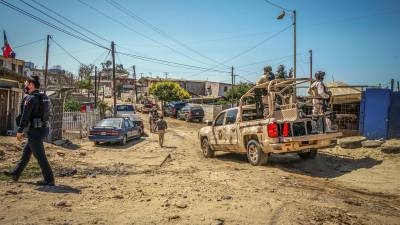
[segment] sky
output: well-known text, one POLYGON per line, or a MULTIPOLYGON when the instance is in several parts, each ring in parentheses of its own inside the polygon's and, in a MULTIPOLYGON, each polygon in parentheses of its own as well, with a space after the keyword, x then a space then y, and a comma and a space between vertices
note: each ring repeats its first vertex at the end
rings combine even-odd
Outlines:
MULTIPOLYGON (((135 64, 137 76, 154 76, 176 78, 230 82, 232 65, 238 82, 250 81, 255 82, 262 73, 264 65, 272 65, 275 72, 278 65, 283 64, 288 68, 293 67, 293 32, 291 10, 297 10, 297 77, 309 77, 309 49, 313 50, 313 71, 322 70, 326 72, 328 81, 341 81, 355 85, 387 85, 391 78, 400 80, 400 1, 396 0, 269 0, 290 11, 281 21, 276 19, 282 10, 262 0, 115 0, 126 9, 134 13, 137 17, 126 15, 111 4, 109 0, 0 0, 10 3, 77 35, 74 31, 33 9, 24 2, 40 9, 62 22, 72 27, 101 45, 110 48, 110 41, 114 41, 116 45, 116 62, 130 69, 135 64), (196 67, 190 69, 175 65, 169 66, 134 58, 125 54, 131 54, 165 60, 196 67), (42 4, 99 36, 99 38, 71 24, 38 5, 37 1, 42 4), (100 14, 83 3, 88 4, 106 15, 100 14)), ((55 42, 50 43, 49 66, 60 65, 65 69, 77 74, 80 63, 97 65, 111 58, 106 49, 72 37, 45 25, 0 4, 0 28, 6 31, 9 42, 20 59, 33 62, 39 68, 43 67, 45 59, 45 36, 51 34, 55 42), (54 43, 56 42, 76 58, 79 63, 54 43), (31 45, 18 46, 39 40, 31 45)))

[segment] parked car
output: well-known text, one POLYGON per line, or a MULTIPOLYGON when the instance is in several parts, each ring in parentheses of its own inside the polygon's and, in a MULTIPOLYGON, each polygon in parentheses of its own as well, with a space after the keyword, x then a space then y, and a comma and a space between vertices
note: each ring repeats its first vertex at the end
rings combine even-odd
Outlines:
POLYGON ((176 118, 178 114, 178 111, 184 107, 187 103, 183 102, 170 102, 172 103, 168 103, 164 108, 164 115, 167 116, 174 117, 176 118))
POLYGON ((121 116, 121 117, 125 117, 131 120, 135 125, 139 127, 139 132, 141 136, 144 134, 144 125, 143 121, 138 114, 124 114, 122 115, 121 116))
POLYGON ((130 114, 135 114, 135 109, 133 105, 131 104, 118 104, 117 103, 116 108, 117 115, 130 114))
POLYGON ((107 118, 109 119, 104 119, 100 121, 94 126, 90 129, 88 138, 96 144, 100 142, 115 143, 120 143, 121 145, 125 145, 129 139, 137 138, 141 136, 140 131, 140 127, 136 125, 128 118, 107 118))
POLYGON ((177 118, 179 119, 183 119, 187 121, 190 121, 197 120, 200 122, 202 122, 204 117, 204 111, 202 107, 200 106, 196 106, 186 105, 180 110, 178 112, 177 118))

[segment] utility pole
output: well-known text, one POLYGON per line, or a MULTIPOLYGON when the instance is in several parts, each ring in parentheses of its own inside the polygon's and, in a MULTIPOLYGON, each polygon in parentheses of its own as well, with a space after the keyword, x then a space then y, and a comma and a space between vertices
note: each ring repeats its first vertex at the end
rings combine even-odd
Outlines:
POLYGON ((400 93, 400 82, 398 80, 397 82, 397 91, 399 91, 400 93))
POLYGON ((46 92, 47 88, 48 69, 49 50, 50 44, 49 44, 51 36, 49 35, 47 35, 46 50, 45 66, 44 75, 44 92, 46 92))
POLYGON ((164 72, 165 78, 166 80, 168 77, 168 72, 164 72))
POLYGON ((135 65, 133 65, 133 72, 134 80, 135 96, 135 102, 137 105, 138 101, 138 96, 137 83, 137 79, 136 74, 135 65))
POLYGON ((310 79, 310 86, 312 83, 312 79, 313 67, 312 63, 313 65, 312 57, 313 57, 312 53, 312 49, 309 50, 310 57, 309 61, 310 59, 310 75, 309 73, 310 79))
POLYGON ((88 99, 88 102, 90 102, 90 94, 91 80, 91 74, 89 74, 89 87, 87 91, 88 91, 87 95, 88 99))
POLYGON ((231 76, 232 88, 231 86, 232 90, 231 103, 231 107, 233 107, 233 94, 234 80, 234 68, 232 65, 231 70, 231 76))
POLYGON ((293 21, 294 37, 294 63, 293 61, 294 65, 294 76, 295 80, 297 78, 296 67, 296 55, 297 57, 296 50, 296 10, 293 10, 293 21))
MULTIPOLYGON (((114 116, 116 116, 116 100, 117 102, 116 93, 116 79, 115 58, 115 45, 113 40, 111 43, 112 61, 112 68, 113 86, 113 97, 114 101, 113 104, 113 108, 114 116)), ((104 91, 103 92, 104 94, 104 91)))
POLYGON ((94 82, 94 106, 96 109, 97 105, 97 92, 98 92, 97 88, 98 84, 97 79, 97 66, 95 66, 94 82))

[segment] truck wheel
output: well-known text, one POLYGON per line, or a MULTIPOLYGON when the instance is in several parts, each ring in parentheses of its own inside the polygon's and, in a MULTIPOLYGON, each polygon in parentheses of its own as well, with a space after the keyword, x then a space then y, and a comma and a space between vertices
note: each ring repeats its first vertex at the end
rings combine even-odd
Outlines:
POLYGON ((315 158, 317 154, 317 150, 316 149, 312 149, 308 152, 302 152, 298 153, 299 157, 303 159, 311 159, 315 158))
POLYGON ((201 142, 201 146, 203 155, 205 158, 210 158, 214 157, 214 152, 215 154, 214 150, 212 150, 209 144, 209 142, 207 138, 203 138, 201 142))
POLYGON ((268 159, 268 155, 263 152, 260 145, 259 145, 258 141, 254 140, 250 140, 247 145, 247 158, 251 165, 255 166, 259 166, 264 165, 267 163, 268 159))

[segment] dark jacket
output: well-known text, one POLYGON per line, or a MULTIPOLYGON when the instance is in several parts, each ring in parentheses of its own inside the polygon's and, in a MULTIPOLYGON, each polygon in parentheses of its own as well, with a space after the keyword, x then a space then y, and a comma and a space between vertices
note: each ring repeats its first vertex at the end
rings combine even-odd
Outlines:
POLYGON ((34 118, 39 118, 41 117, 40 112, 40 101, 39 97, 33 95, 39 93, 38 89, 25 97, 24 100, 22 113, 18 129, 18 133, 22 133, 25 128, 29 127, 29 126, 32 122, 34 118))

